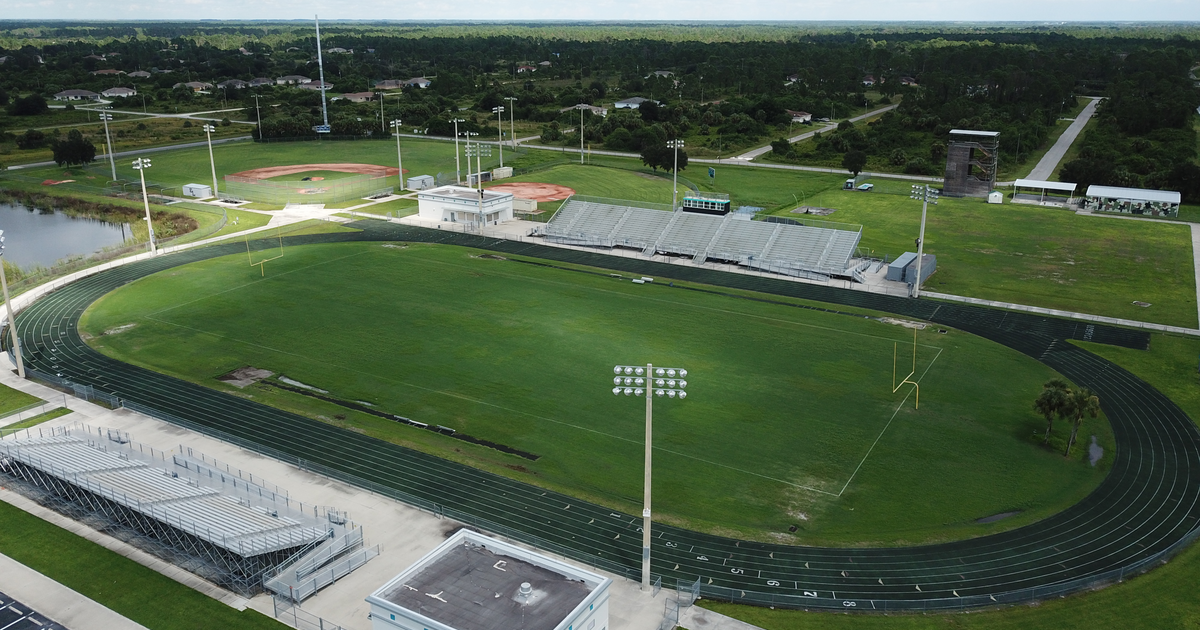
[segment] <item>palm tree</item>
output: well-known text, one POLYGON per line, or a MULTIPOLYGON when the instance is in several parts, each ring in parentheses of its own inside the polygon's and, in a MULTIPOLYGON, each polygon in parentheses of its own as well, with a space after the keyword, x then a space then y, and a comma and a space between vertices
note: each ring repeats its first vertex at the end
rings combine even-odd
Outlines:
POLYGON ((1060 379, 1052 379, 1045 383, 1042 391, 1034 403, 1034 410, 1043 415, 1048 423, 1043 444, 1047 444, 1052 430, 1052 426, 1055 416, 1062 417, 1065 413, 1070 390, 1066 382, 1060 379))
POLYGON ((1096 418, 1100 410, 1099 398, 1086 388, 1081 388, 1070 391, 1066 409, 1072 422, 1072 431, 1064 455, 1069 456, 1070 450, 1076 439, 1077 434, 1084 421, 1085 417, 1096 418))

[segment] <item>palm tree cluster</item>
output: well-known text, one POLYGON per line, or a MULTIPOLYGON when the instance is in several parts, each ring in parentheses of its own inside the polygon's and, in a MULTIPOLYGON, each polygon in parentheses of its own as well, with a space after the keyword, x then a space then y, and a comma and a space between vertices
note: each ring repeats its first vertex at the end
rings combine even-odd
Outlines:
POLYGON ((1071 425, 1071 432, 1064 455, 1069 456, 1071 448, 1076 441, 1078 432, 1086 418, 1096 418, 1100 410, 1099 398, 1087 388, 1083 387, 1073 389, 1062 379, 1052 379, 1043 384, 1043 389, 1034 402, 1034 410, 1043 415, 1047 422, 1047 427, 1043 443, 1048 445, 1055 418, 1068 421, 1071 425))

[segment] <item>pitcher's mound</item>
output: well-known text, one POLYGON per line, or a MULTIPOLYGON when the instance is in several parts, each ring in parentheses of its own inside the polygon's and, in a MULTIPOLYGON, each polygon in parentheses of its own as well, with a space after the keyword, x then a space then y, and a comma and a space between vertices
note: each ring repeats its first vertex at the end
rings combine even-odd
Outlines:
POLYGON ((516 198, 531 199, 540 202, 558 201, 574 195, 576 191, 570 188, 555 184, 528 182, 526 183, 509 183, 492 186, 488 189, 513 194, 516 198))

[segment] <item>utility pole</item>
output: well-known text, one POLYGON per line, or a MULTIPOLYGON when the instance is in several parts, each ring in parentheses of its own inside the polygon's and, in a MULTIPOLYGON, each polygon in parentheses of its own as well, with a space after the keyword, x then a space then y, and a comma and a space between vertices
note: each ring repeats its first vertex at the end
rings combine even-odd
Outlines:
POLYGON ((493 113, 496 113, 498 120, 498 137, 499 151, 500 167, 503 168, 503 149, 502 126, 502 114, 505 110, 505 107, 500 106, 492 108, 493 113))

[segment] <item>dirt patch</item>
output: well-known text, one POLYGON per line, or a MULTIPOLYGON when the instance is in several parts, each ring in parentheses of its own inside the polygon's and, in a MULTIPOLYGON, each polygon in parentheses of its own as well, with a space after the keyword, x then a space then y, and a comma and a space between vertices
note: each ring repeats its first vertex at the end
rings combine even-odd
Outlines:
POLYGON ((500 184, 487 188, 495 191, 512 193, 517 198, 534 200, 540 202, 558 201, 574 195, 576 191, 568 187, 549 183, 527 182, 523 183, 514 183, 500 184))
POLYGON ((791 213, 827 216, 837 211, 836 209, 820 207, 802 206, 792 210, 791 213))
POLYGON ((1103 456, 1104 450, 1097 442, 1097 437, 1093 434, 1091 437, 1091 442, 1088 448, 1088 456, 1090 465, 1094 468, 1103 456))
POLYGON ((272 376, 273 372, 267 370, 255 368, 251 366, 245 366, 218 377, 216 379, 227 383, 239 388, 243 388, 256 383, 261 380, 272 376))
POLYGON ((129 330, 133 328, 138 324, 135 323, 131 323, 112 328, 103 332, 102 335, 114 335, 129 330))
POLYGON ((918 330, 924 330, 928 324, 920 322, 887 317, 882 317, 878 320, 884 323, 895 325, 918 330))
POLYGON ((1006 518, 1020 514, 1022 510, 1017 510, 997 514, 981 518, 976 520, 975 523, 980 524, 986 524, 996 522, 1006 518))
MULTIPOLYGON (((230 176, 254 179, 263 179, 312 171, 332 171, 350 173, 378 175, 395 176, 399 174, 398 168, 356 163, 321 163, 319 164, 291 165, 257 168, 230 174, 230 176)), ((405 173, 409 172, 406 168, 405 173)))

